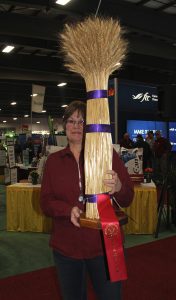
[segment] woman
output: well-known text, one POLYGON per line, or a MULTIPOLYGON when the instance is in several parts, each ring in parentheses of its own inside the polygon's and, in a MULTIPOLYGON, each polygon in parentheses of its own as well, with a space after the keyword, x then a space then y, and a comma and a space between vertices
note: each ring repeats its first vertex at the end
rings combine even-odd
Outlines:
MULTIPOLYGON (((41 206, 45 214, 53 218, 53 229, 51 234, 50 245, 53 249, 54 258, 58 274, 59 282, 63 298, 63 300, 86 300, 86 281, 87 271, 92 281, 98 300, 108 300, 106 299, 116 300, 120 299, 120 282, 110 283, 108 276, 104 250, 102 240, 101 231, 87 228, 81 228, 79 224, 80 213, 84 210, 84 204, 80 201, 84 193, 84 151, 83 147, 84 137, 84 123, 86 111, 86 105, 79 101, 73 101, 66 110, 63 120, 64 129, 65 129, 68 141, 68 146, 64 149, 50 155, 47 160, 42 182, 41 195, 41 206)), ((105 184, 110 188, 111 192, 117 199, 120 205, 124 206, 128 206, 131 202, 133 198, 133 188, 129 176, 123 163, 114 151, 113 158, 113 170, 107 172, 112 174, 112 179, 105 180, 105 184)))

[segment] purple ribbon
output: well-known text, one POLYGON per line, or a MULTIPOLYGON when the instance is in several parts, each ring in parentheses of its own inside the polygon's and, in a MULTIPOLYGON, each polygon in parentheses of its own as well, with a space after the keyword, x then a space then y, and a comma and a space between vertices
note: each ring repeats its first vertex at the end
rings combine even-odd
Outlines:
POLYGON ((104 98, 108 98, 108 91, 106 90, 95 90, 87 92, 87 100, 90 99, 104 98))
POLYGON ((85 132, 87 133, 96 132, 104 132, 111 133, 111 128, 110 124, 87 124, 85 128, 85 132))
MULTIPOLYGON (((85 195, 85 200, 89 203, 97 203, 98 195, 101 195, 99 194, 89 194, 85 195)), ((101 193, 104 194, 109 194, 107 193, 101 193)))

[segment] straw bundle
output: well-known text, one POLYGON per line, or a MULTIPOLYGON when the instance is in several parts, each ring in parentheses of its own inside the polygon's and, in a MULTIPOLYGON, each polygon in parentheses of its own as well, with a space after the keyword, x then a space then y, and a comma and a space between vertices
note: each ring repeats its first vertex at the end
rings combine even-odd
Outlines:
MULTIPOLYGON (((87 92, 98 90, 107 90, 108 86, 108 79, 110 74, 116 69, 120 67, 125 57, 127 43, 122 37, 123 32, 118 21, 111 18, 107 19, 101 18, 89 17, 86 20, 75 25, 65 25, 65 29, 61 35, 62 50, 63 50, 66 62, 65 65, 68 69, 81 75, 85 80, 87 92)), ((85 146, 85 185, 86 183, 85 193, 93 195, 108 192, 107 188, 103 183, 106 171, 112 169, 112 144, 111 133, 103 132, 91 132, 86 133, 85 146)), ((100 98, 96 99, 89 99, 87 102, 87 109, 86 124, 110 124, 108 101, 108 98, 100 98)), ((86 203, 86 217, 91 218, 99 218, 99 216, 96 203, 86 203)))

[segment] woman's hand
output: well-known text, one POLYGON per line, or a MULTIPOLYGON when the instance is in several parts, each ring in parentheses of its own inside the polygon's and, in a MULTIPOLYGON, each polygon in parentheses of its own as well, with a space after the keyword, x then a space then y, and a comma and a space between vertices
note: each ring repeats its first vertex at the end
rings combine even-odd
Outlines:
POLYGON ((73 224, 74 225, 77 227, 80 227, 79 221, 80 215, 82 212, 82 210, 81 210, 76 206, 72 208, 71 213, 71 221, 73 224))
POLYGON ((112 175, 112 178, 110 179, 104 179, 104 184, 109 187, 111 188, 111 191, 110 189, 109 194, 114 194, 115 192, 119 192, 121 190, 122 184, 116 172, 112 170, 109 170, 105 173, 108 174, 112 175))

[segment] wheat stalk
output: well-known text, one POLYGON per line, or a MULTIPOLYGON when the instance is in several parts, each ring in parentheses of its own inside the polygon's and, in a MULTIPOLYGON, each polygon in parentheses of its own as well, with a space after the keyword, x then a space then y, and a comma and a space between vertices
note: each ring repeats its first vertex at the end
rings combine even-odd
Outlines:
MULTIPOLYGON (((115 70, 119 68, 122 64, 126 54, 127 44, 126 40, 122 38, 123 32, 118 20, 114 20, 111 18, 103 18, 90 17, 75 25, 66 25, 60 38, 65 60, 65 65, 68 69, 81 75, 85 80, 87 92, 94 90, 107 90, 109 75, 115 70)), ((85 194, 95 194, 104 193, 108 191, 107 187, 103 183, 106 171, 112 169, 112 143, 111 134, 99 132, 100 133, 87 133, 85 141, 85 194)), ((87 101, 87 107, 86 124, 110 124, 108 101, 106 98, 98 99, 91 99, 87 101)), ((87 203, 86 208, 86 216, 90 218, 98 218, 99 216, 96 204, 87 203)))

